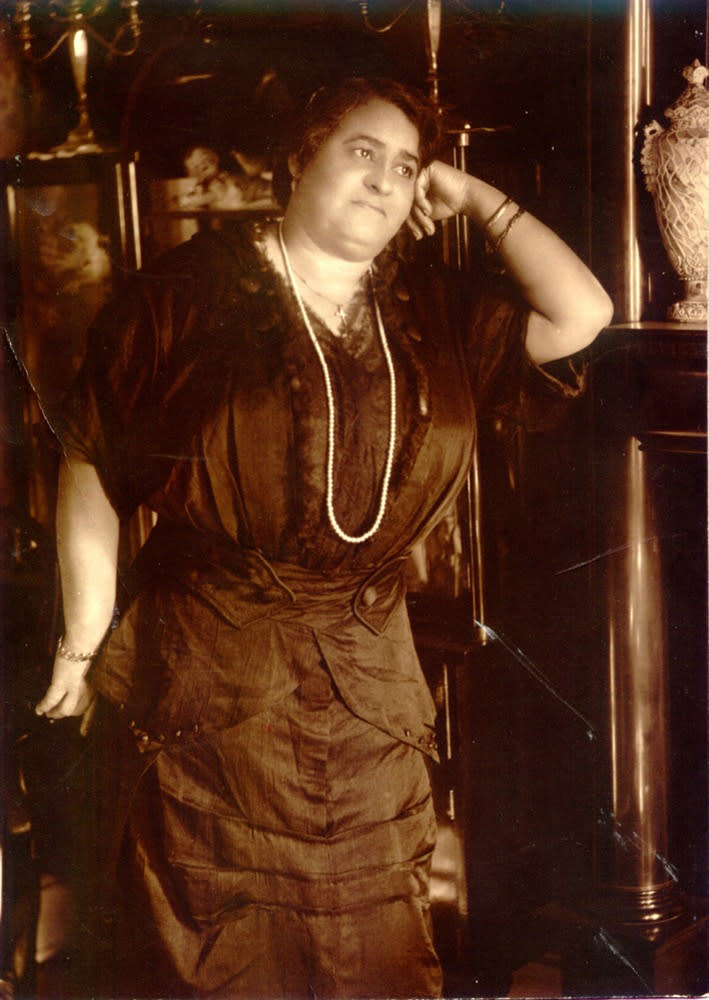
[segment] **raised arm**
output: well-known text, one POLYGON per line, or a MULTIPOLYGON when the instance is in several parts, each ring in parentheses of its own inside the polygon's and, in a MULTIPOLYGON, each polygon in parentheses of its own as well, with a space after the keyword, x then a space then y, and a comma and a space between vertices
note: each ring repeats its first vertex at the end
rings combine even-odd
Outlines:
POLYGON ((415 235, 433 234, 435 221, 462 213, 483 231, 489 244, 495 248, 508 274, 516 283, 531 309, 526 341, 527 352, 536 363, 545 363, 574 353, 588 345, 611 320, 613 309, 610 299, 594 276, 570 248, 551 230, 492 185, 439 161, 435 161, 422 171, 417 183, 416 196, 409 223, 415 235))
POLYGON ((111 623, 115 601, 119 520, 104 491, 95 468, 84 461, 64 460, 60 468, 56 522, 58 555, 61 579, 65 631, 55 658, 51 682, 35 713, 54 719, 83 713, 90 702, 90 694, 85 678, 91 663, 90 654, 99 646, 111 623))

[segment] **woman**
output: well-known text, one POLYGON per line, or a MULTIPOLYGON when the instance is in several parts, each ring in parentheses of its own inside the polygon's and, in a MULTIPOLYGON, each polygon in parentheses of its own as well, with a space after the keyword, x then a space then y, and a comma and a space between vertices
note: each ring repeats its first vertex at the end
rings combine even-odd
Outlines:
MULTIPOLYGON (((312 97, 289 155, 290 195, 281 224, 241 227, 201 236, 172 252, 103 315, 68 409, 57 521, 65 621, 51 684, 36 710, 52 719, 83 712, 95 691, 116 710, 110 756, 121 765, 118 791, 107 795, 109 767, 101 771, 105 798, 113 800, 103 872, 118 870, 114 946, 122 979, 104 987, 112 996, 435 997, 442 987, 431 936, 427 881, 435 833, 427 764, 436 759, 433 706, 415 654, 403 599, 402 568, 413 545, 442 518, 466 478, 475 434, 475 408, 523 409, 527 399, 579 391, 538 368, 586 347, 610 318, 609 299, 582 263, 553 233, 498 190, 433 158, 437 117, 424 101, 392 82, 351 80, 312 97), (485 291, 485 283, 444 274, 398 235, 406 222, 417 238, 434 233, 435 222, 461 212, 479 226, 511 279, 510 301, 485 291), (118 523, 140 503, 149 503, 159 519, 139 559, 120 622, 107 640, 115 603, 118 523)), ((108 721, 93 727, 105 746, 108 721)))

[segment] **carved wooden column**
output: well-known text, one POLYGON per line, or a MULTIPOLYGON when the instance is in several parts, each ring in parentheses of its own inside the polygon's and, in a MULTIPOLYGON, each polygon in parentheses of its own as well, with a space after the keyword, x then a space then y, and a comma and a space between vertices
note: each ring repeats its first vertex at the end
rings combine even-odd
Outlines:
MULTIPOLYGON (((697 794, 706 807, 705 772, 694 750, 694 785, 682 787, 672 758, 681 759, 683 746, 701 746, 701 715, 672 729, 672 703, 689 684, 694 702, 707 708, 706 665, 702 655, 687 663, 673 648, 668 605, 679 582, 667 573, 682 545, 689 589, 680 595, 682 618, 701 633, 706 612, 706 545, 688 546, 685 538, 704 536, 706 495, 706 332, 680 323, 628 323, 604 332, 597 345, 591 384, 593 440, 591 505, 596 537, 593 574, 598 630, 598 746, 596 807, 595 884, 583 941, 567 965, 567 987, 575 995, 590 987, 608 990, 608 995, 696 994, 705 990, 707 914, 688 897, 686 881, 692 867, 669 828, 688 807, 686 794, 697 794), (690 524, 676 515, 684 506, 687 482, 693 490, 693 512, 690 524)), ((696 852, 703 853, 707 846, 702 830, 694 830, 696 852)))
MULTIPOLYGON (((670 747, 668 695, 668 627, 663 573, 662 532, 655 510, 650 456, 644 444, 654 428, 648 424, 639 377, 645 365, 662 365, 657 331, 628 329, 606 334, 606 357, 599 360, 594 389, 596 446, 595 490, 600 617, 603 634, 599 636, 603 657, 599 710, 605 739, 599 762, 599 800, 596 885, 604 909, 617 921, 653 926, 677 913, 676 882, 668 857, 669 759, 670 747)), ((688 430, 679 426, 656 428, 667 433, 688 430)))

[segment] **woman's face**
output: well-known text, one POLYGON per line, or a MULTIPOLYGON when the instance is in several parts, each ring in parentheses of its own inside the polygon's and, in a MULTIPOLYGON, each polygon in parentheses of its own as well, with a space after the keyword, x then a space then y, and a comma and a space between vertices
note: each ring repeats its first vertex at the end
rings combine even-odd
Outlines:
POLYGON ((289 164, 296 182, 287 210, 288 224, 300 227, 315 246, 328 254, 352 261, 369 260, 376 256, 397 232, 408 216, 413 202, 415 183, 419 169, 419 136, 416 126, 395 106, 381 99, 374 99, 348 113, 300 173, 294 161, 289 164))

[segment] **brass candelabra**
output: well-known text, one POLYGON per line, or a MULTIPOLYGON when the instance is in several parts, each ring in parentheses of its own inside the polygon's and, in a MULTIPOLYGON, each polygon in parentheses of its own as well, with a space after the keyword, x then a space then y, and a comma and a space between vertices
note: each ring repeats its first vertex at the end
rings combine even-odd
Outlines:
MULTIPOLYGON (((426 0, 426 34, 425 38, 428 63, 428 78, 430 97, 438 105, 439 91, 438 55, 440 47, 442 12, 442 0, 426 0)), ((359 6, 365 26, 370 30, 377 33, 385 33, 392 29, 409 11, 414 6, 415 0, 409 0, 391 20, 382 24, 376 24, 370 13, 370 5, 369 0, 359 0, 359 6)))
POLYGON ((120 0, 119 7, 122 19, 112 38, 105 38, 92 23, 95 18, 106 13, 110 5, 109 0, 50 0, 49 5, 32 0, 15 0, 14 22, 22 47, 24 57, 35 63, 46 62, 67 42, 78 107, 78 122, 61 144, 51 149, 50 156, 72 156, 78 154, 105 152, 105 148, 97 139, 90 119, 86 86, 88 65, 89 41, 93 41, 115 56, 131 56, 137 51, 141 35, 141 24, 139 14, 139 0, 120 0), (36 18, 43 16, 52 25, 56 25, 57 36, 49 42, 47 50, 37 54, 36 18))

